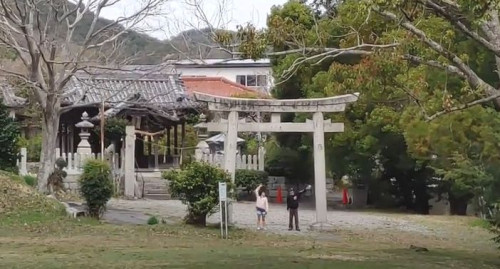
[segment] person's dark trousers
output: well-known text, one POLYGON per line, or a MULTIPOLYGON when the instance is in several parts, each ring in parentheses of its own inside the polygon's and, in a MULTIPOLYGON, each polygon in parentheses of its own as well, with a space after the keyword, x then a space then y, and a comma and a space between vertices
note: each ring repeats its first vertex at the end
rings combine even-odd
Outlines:
POLYGON ((289 229, 293 229, 293 220, 295 217, 295 228, 298 229, 299 229, 298 211, 298 208, 294 209, 289 208, 289 229))

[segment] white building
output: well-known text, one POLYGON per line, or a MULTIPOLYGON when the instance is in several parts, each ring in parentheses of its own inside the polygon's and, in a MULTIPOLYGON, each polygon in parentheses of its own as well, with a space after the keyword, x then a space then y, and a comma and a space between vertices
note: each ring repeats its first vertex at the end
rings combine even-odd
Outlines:
POLYGON ((236 59, 205 59, 203 60, 185 60, 177 61, 172 63, 175 69, 175 71, 183 76, 195 76, 218 77, 222 77, 226 79, 246 86, 250 88, 254 88, 266 93, 269 93, 273 85, 273 81, 271 63, 269 59, 262 59, 258 60, 246 59, 242 60, 236 59))

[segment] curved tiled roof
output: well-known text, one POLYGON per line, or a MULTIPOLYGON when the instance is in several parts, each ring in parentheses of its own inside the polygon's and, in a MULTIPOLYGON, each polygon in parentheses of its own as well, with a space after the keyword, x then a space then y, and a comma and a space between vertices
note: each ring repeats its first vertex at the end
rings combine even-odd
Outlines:
POLYGON ((65 95, 64 104, 68 105, 81 104, 92 104, 101 102, 103 99, 110 104, 123 102, 136 95, 135 105, 139 103, 166 108, 178 109, 191 107, 195 104, 188 98, 179 75, 173 74, 138 74, 122 72, 116 73, 107 73, 104 75, 97 75, 77 74, 71 78, 65 88, 65 95))

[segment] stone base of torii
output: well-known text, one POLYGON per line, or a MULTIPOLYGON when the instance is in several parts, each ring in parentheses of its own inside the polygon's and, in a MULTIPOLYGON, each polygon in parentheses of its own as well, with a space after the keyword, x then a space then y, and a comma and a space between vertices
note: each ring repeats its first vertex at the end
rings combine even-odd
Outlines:
POLYGON ((198 93, 193 95, 197 101, 206 103, 210 112, 227 113, 227 120, 197 124, 197 128, 205 128, 210 132, 222 132, 226 134, 226 140, 224 144, 224 169, 230 173, 233 183, 235 178, 237 145, 237 138, 238 132, 246 132, 269 133, 280 132, 313 133, 315 186, 316 222, 312 225, 311 229, 329 229, 327 217, 326 174, 324 132, 344 132, 344 123, 333 123, 329 120, 325 120, 323 113, 341 112, 345 111, 346 105, 357 101, 359 93, 325 98, 311 99, 288 99, 284 100, 228 98, 198 93), (250 113, 271 114, 271 122, 254 122, 250 123, 239 121, 239 112, 250 113), (303 123, 289 122, 281 122, 281 113, 291 113, 312 113, 312 120, 307 120, 303 123))

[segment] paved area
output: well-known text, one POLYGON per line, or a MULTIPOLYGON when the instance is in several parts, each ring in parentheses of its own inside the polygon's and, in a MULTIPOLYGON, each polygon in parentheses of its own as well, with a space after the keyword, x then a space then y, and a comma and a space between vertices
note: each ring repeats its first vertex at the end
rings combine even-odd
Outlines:
MULTIPOLYGON (((374 230, 392 232, 413 232, 428 235, 433 233, 421 224, 408 221, 396 216, 371 214, 362 212, 336 211, 328 211, 328 220, 334 229, 343 229, 367 231, 374 230)), ((143 215, 154 215, 163 218, 169 222, 173 222, 181 220, 186 215, 186 206, 179 201, 175 200, 120 200, 114 199, 109 202, 108 207, 111 213, 110 215, 115 222, 126 222, 128 218, 135 220, 139 219, 146 224, 147 218, 143 217, 129 217, 134 214, 143 215)), ((267 217, 267 231, 275 233, 291 233, 287 230, 288 226, 288 212, 285 205, 281 204, 271 204, 269 213, 267 217)), ((255 229, 256 227, 256 216, 254 203, 250 202, 239 202, 233 204, 234 220, 237 227, 255 229)), ((299 216, 302 233, 310 233, 308 227, 315 222, 315 211, 311 209, 303 208, 299 210, 299 216)), ((208 218, 209 223, 219 223, 219 214, 217 213, 208 218)))
POLYGON ((137 225, 141 225, 146 224, 150 216, 142 212, 134 210, 129 210, 119 209, 109 208, 103 217, 103 220, 108 223, 118 225, 128 224, 137 225))

